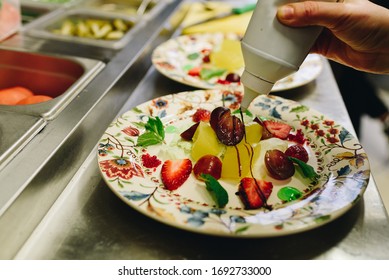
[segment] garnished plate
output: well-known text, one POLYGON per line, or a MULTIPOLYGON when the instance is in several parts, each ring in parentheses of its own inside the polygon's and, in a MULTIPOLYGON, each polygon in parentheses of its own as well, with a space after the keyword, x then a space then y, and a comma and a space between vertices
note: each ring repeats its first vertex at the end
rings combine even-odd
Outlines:
MULTIPOLYGON (((240 37, 236 34, 232 33, 205 33, 203 34, 185 35, 174 38, 167 41, 158 46, 154 51, 152 57, 152 61, 157 70, 165 76, 173 80, 184 84, 202 89, 235 88, 242 85, 226 78, 228 74, 233 73, 241 76, 244 69, 243 64, 239 64, 241 54, 241 50, 228 50, 225 52, 227 60, 235 61, 234 65, 242 65, 239 67, 232 66, 228 69, 215 65, 210 57, 210 53, 220 50, 224 40, 235 41, 239 44, 240 37), (204 74, 199 76, 198 69, 210 69, 204 74)), ((274 92, 286 90, 302 86, 311 82, 318 77, 322 70, 322 61, 320 56, 316 54, 309 54, 297 72, 277 82, 274 86, 272 90, 274 92)))
MULTIPOLYGON (((302 133, 307 141, 306 146, 310 156, 309 163, 320 176, 314 181, 308 180, 297 174, 287 180, 274 180, 263 171, 263 178, 272 182, 274 187, 267 201, 268 207, 252 210, 246 210, 237 195, 239 180, 218 179, 228 193, 230 199, 224 208, 217 208, 204 183, 196 179, 192 173, 185 183, 176 190, 170 191, 165 188, 161 178, 161 167, 164 160, 178 158, 190 158, 191 142, 181 140, 180 134, 193 124, 192 115, 200 108, 210 110, 222 105, 233 110, 238 108, 243 93, 236 91, 232 92, 225 90, 199 90, 163 96, 144 103, 123 114, 108 127, 98 144, 98 162, 102 176, 110 189, 128 205, 147 216, 168 225, 197 233, 220 236, 241 237, 265 237, 285 235, 308 230, 326 224, 348 211, 362 196, 368 183, 370 173, 369 164, 366 154, 356 138, 340 125, 318 112, 293 101, 274 96, 259 96, 252 103, 249 109, 251 116, 263 116, 285 122, 293 128, 291 134, 302 133), (165 135, 162 143, 143 147, 137 146, 140 136, 145 134, 145 123, 157 117, 162 121, 165 135)), ((253 164, 254 168, 263 168, 263 157, 253 164)), ((261 145, 261 153, 265 152, 266 147, 261 145)))

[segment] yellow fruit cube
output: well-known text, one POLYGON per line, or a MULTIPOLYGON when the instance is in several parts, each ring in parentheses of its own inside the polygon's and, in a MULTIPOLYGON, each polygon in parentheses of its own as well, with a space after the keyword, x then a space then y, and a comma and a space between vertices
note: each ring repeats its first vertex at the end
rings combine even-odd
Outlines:
POLYGON ((212 128, 209 124, 210 123, 200 122, 193 137, 193 144, 191 153, 192 159, 196 161, 203 156, 208 154, 217 156, 223 151, 224 147, 218 140, 216 134, 212 128))
POLYGON ((245 138, 248 144, 256 144, 261 140, 263 128, 261 125, 255 122, 252 123, 245 126, 245 138))
POLYGON ((240 179, 247 176, 251 176, 251 169, 258 158, 260 154, 260 145, 251 145, 242 140, 238 145, 234 146, 228 146, 224 155, 222 163, 222 173, 221 177, 228 179, 240 179))
POLYGON ((210 56, 210 60, 212 64, 218 68, 225 69, 230 71, 234 71, 238 70, 244 66, 244 62, 242 53, 241 48, 240 41, 234 40, 224 39, 221 45, 220 44, 220 49, 216 49, 211 52, 210 56))

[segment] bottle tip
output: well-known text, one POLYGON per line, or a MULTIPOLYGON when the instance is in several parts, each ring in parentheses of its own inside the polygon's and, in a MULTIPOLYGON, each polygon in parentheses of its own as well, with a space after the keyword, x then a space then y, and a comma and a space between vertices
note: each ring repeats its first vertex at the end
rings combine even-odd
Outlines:
POLYGON ((245 70, 242 75, 241 80, 242 83, 244 87, 244 93, 243 98, 241 103, 241 107, 247 108, 250 104, 258 95, 263 94, 269 94, 274 84, 274 83, 264 80, 252 74, 245 69, 245 70))
POLYGON ((260 93, 256 92, 245 86, 244 87, 244 94, 241 103, 241 108, 243 108, 247 109, 251 103, 260 93))

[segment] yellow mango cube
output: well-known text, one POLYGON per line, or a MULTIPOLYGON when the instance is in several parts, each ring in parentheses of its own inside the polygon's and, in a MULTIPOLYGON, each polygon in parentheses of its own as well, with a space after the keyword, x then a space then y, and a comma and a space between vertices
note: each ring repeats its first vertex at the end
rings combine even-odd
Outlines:
POLYGON ((229 71, 235 71, 239 69, 244 66, 244 62, 242 53, 241 48, 240 41, 234 40, 225 39, 220 46, 220 49, 214 50, 211 52, 210 57, 211 63, 218 68, 225 69, 229 71))
POLYGON ((263 128, 261 125, 255 122, 252 123, 245 126, 245 138, 248 144, 256 144, 261 140, 263 128))
POLYGON ((223 151, 224 147, 218 140, 216 134, 212 128, 209 124, 210 123, 200 122, 193 137, 193 144, 191 154, 192 159, 196 161, 203 156, 208 154, 217 156, 223 151))
POLYGON ((228 179, 240 179, 247 176, 251 176, 251 169, 254 165, 258 158, 260 154, 260 145, 251 145, 246 142, 243 139, 238 145, 234 146, 228 146, 224 155, 222 163, 222 172, 221 177, 228 179))

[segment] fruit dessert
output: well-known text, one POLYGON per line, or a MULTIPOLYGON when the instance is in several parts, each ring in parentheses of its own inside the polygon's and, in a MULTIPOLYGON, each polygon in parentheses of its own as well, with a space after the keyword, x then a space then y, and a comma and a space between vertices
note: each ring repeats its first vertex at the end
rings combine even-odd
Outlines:
POLYGON ((203 48, 200 52, 191 54, 188 58, 193 60, 194 63, 186 65, 188 75, 207 81, 212 79, 216 83, 224 85, 233 84, 240 84, 240 70, 244 65, 243 57, 241 53, 240 41, 238 40, 225 38, 219 45, 215 45, 212 49, 203 48), (200 62, 195 62, 195 60, 199 61, 201 58, 200 62))
POLYGON ((221 88, 228 87, 237 88, 241 86, 240 80, 240 76, 243 71, 244 63, 241 51, 240 41, 241 37, 235 33, 230 33, 224 34, 220 33, 210 33, 182 36, 172 39, 157 47, 153 53, 152 59, 153 63, 160 72, 170 78, 179 82, 206 89, 221 88))
MULTIPOLYGON (((233 112, 229 109, 224 107, 217 107, 211 111, 204 109, 198 109, 192 116, 192 124, 180 133, 181 141, 189 143, 187 149, 189 157, 184 152, 181 158, 164 160, 161 170, 161 178, 165 188, 171 191, 176 190, 182 186, 192 174, 199 182, 203 182, 219 209, 227 206, 229 200, 228 193, 219 181, 231 181, 235 194, 239 197, 244 209, 272 208, 268 200, 273 191, 274 184, 278 185, 293 177, 298 171, 301 176, 313 181, 317 179, 317 175, 312 166, 308 165, 309 155, 306 146, 306 140, 299 130, 292 135, 292 127, 282 121, 263 118, 254 117, 248 112, 244 114, 239 110, 233 112)), ((288 195, 287 201, 301 198, 301 192, 292 188, 284 189, 277 195, 285 196, 285 192, 295 191, 294 195, 288 195)))

